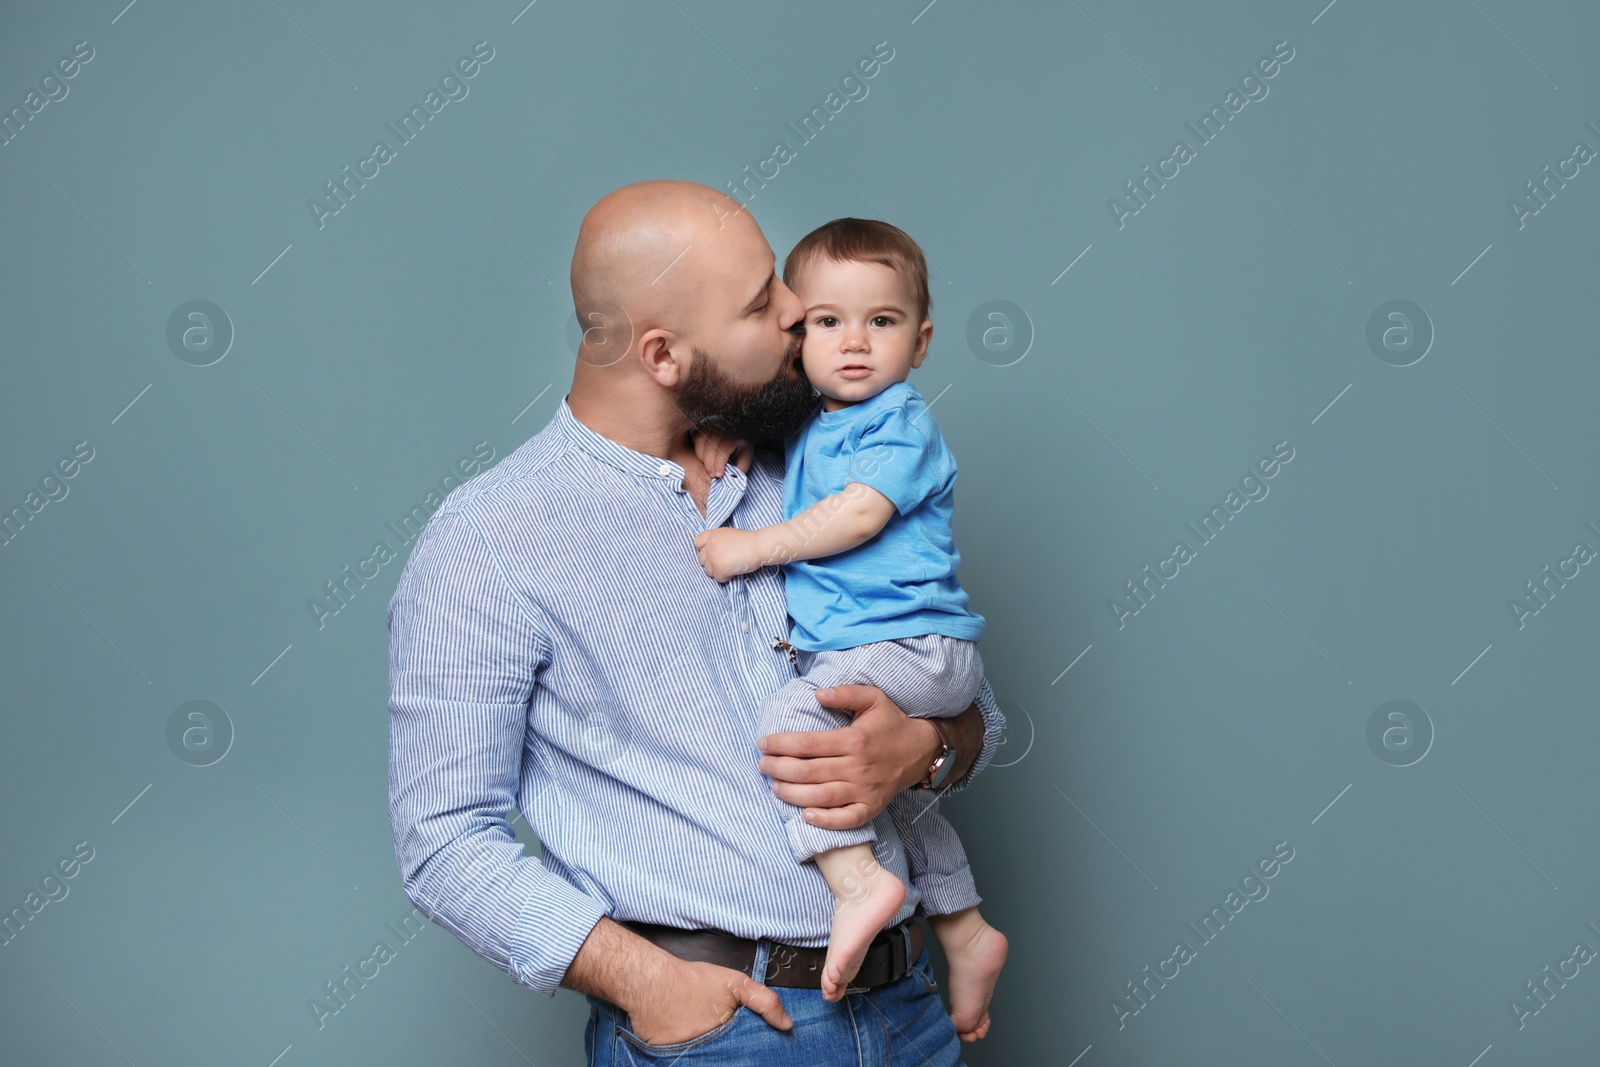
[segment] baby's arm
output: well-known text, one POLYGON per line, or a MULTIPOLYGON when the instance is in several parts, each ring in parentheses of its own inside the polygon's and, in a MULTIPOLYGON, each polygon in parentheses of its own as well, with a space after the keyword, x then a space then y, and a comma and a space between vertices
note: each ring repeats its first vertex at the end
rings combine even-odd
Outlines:
POLYGON ((859 546, 878 534, 897 510, 894 502, 877 490, 861 482, 850 482, 843 491, 824 498, 791 519, 754 530, 744 530, 726 526, 701 532, 694 540, 702 567, 719 583, 769 564, 831 556, 859 546))

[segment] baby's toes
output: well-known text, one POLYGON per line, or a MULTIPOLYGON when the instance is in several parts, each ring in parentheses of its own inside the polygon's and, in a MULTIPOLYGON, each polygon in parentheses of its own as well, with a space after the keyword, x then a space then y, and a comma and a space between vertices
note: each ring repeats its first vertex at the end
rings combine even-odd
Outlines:
POLYGON ((821 989, 825 1001, 833 1002, 839 999, 841 985, 836 976, 836 968, 831 966, 825 966, 821 981, 821 989))

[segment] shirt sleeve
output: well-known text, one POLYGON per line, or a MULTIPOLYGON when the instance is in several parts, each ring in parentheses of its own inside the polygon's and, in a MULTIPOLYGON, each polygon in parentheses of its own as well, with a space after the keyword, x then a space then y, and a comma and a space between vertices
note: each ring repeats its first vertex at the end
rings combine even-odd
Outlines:
POLYGON ((984 725, 983 741, 977 758, 961 778, 947 784, 940 791, 941 796, 952 794, 965 788, 971 781, 992 759, 1000 740, 1006 721, 994 696, 986 675, 980 683, 976 700, 984 725))
POLYGON ((389 604, 390 658, 390 812, 397 862, 405 894, 423 913, 521 984, 551 998, 591 929, 608 908, 547 869, 539 857, 525 856, 505 817, 515 803, 526 731, 527 702, 549 648, 536 607, 515 593, 481 532, 462 512, 435 513, 419 536, 389 604))
POLYGON ((876 417, 864 429, 850 460, 849 480, 866 484, 892 501, 900 515, 904 516, 924 500, 941 492, 956 475, 954 460, 925 409, 916 421, 909 417, 904 406, 897 406, 876 417))

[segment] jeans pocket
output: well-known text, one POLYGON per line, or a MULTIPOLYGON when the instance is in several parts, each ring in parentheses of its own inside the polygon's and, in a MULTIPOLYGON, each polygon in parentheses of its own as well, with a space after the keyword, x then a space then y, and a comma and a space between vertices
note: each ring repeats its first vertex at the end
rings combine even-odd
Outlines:
POLYGON ((748 1008, 742 1004, 737 1007, 730 1017, 706 1033, 678 1042, 657 1045, 645 1041, 631 1030, 631 1020, 626 1013, 619 1012, 615 1017, 616 1033, 635 1049, 650 1056, 676 1058, 713 1042, 727 1035, 741 1021, 741 1017, 750 1013, 748 1008))

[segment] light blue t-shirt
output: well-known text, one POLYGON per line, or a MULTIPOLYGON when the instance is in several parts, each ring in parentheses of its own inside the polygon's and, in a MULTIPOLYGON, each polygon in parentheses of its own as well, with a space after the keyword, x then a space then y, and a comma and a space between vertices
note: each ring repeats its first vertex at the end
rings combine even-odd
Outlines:
POLYGON ((951 528, 956 464, 920 394, 908 383, 898 382, 873 397, 835 412, 820 410, 806 426, 787 440, 783 498, 785 519, 791 519, 824 498, 844 491, 849 482, 861 482, 893 501, 897 511, 877 535, 853 549, 827 557, 784 564, 786 606, 793 623, 790 644, 807 651, 837 650, 877 641, 937 633, 977 641, 986 621, 968 609, 968 597, 955 578, 960 559, 951 528))

